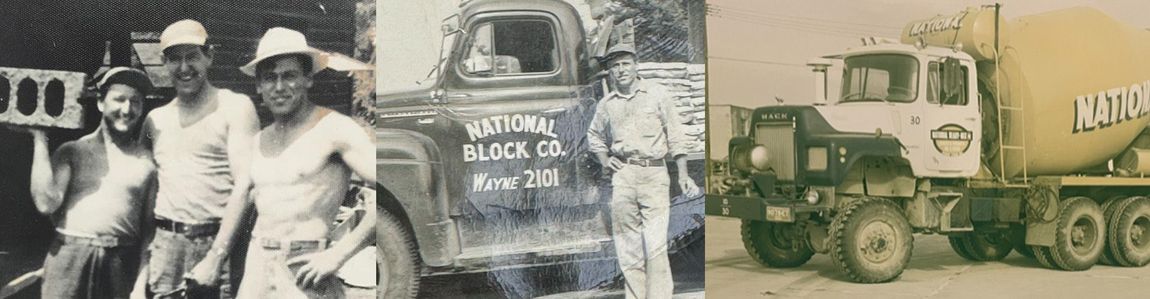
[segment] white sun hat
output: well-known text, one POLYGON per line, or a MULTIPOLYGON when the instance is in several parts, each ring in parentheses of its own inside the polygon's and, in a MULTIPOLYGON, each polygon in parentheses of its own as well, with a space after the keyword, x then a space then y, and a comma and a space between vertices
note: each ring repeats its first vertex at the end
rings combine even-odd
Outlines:
POLYGON ((165 50, 169 47, 177 45, 196 45, 201 46, 205 45, 207 38, 207 33, 202 24, 194 20, 186 19, 171 23, 160 35, 160 44, 161 50, 165 50))
POLYGON ((327 67, 328 55, 326 52, 308 46, 305 36, 301 33, 297 31, 281 27, 276 27, 268 30, 260 40, 257 47, 255 59, 240 68, 242 72, 250 76, 255 76, 256 66, 262 61, 270 57, 287 54, 304 54, 312 59, 312 75, 327 67))

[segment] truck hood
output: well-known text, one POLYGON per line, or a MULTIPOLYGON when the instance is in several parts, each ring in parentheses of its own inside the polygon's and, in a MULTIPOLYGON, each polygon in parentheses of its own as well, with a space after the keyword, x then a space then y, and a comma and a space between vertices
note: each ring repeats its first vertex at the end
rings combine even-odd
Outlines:
POLYGON ((880 128, 884 133, 897 135, 902 132, 899 120, 901 116, 896 107, 886 103, 874 102, 861 102, 857 103, 849 103, 831 106, 813 106, 818 112, 833 129, 843 132, 864 133, 873 133, 880 128))
POLYGON ((377 96, 376 107, 380 109, 386 108, 403 107, 417 105, 424 105, 430 101, 435 88, 431 87, 419 87, 421 88, 406 89, 390 91, 381 94, 377 96))

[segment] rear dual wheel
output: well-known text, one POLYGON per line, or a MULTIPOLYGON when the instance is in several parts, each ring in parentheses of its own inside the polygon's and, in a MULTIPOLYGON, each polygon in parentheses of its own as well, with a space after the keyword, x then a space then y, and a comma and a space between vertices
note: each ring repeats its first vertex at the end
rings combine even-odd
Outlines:
POLYGON ((1109 202, 1106 217, 1108 230, 1110 234, 1107 239, 1104 260, 1107 264, 1118 266, 1133 267, 1140 267, 1150 263, 1150 198, 1138 196, 1109 202))
POLYGON ((1105 244, 1106 231, 1103 211, 1093 200, 1083 197, 1073 197, 1062 200, 1061 210, 1056 220, 1055 243, 1052 247, 1032 246, 1037 260, 1046 267, 1072 271, 1081 271, 1091 268, 1101 257, 1105 244))

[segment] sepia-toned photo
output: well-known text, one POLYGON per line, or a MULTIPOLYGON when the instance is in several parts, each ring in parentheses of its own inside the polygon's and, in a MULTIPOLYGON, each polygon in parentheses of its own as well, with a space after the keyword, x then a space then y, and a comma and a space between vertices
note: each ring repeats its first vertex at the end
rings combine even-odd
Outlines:
POLYGON ((708 133, 706 293, 720 298, 767 297, 800 298, 938 297, 1145 298, 1150 248, 1150 186, 1145 159, 1150 140, 1150 73, 1145 56, 1150 50, 1150 24, 1142 13, 1150 6, 1136 2, 1023 1, 873 1, 749 2, 708 1, 710 101, 708 133))
POLYGON ((383 0, 379 8, 380 17, 376 132, 380 214, 378 222, 380 296, 388 298, 673 298, 702 298, 703 204, 706 56, 704 4, 701 0, 615 0, 413 1, 383 0))
POLYGON ((31 1, 3 4, 0 13, 0 119, 0 298, 375 298, 375 270, 376 172, 370 165, 376 154, 373 134, 375 1, 247 1, 81 2, 31 1))

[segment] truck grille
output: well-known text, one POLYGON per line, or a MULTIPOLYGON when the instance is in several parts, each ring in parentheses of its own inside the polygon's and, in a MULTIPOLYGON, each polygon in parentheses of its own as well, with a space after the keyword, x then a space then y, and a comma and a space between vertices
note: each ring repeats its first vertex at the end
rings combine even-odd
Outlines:
POLYGON ((795 154, 794 133, 792 123, 768 123, 768 124, 757 124, 754 138, 756 143, 766 146, 768 150, 769 160, 769 164, 774 170, 779 179, 784 180, 794 180, 796 170, 795 167, 795 154))

